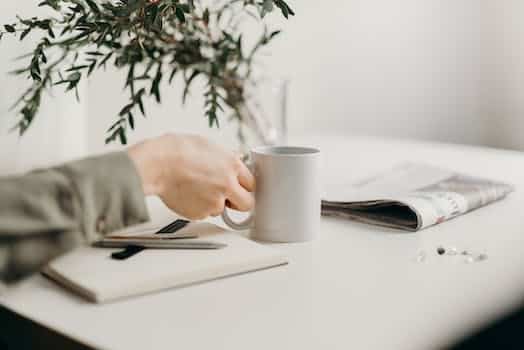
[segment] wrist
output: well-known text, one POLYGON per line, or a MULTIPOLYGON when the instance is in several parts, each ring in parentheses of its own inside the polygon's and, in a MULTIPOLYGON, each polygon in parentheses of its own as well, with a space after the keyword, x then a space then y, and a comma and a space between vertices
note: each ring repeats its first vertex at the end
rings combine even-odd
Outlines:
POLYGON ((143 191, 146 196, 151 195, 160 195, 161 191, 161 171, 159 170, 161 163, 155 160, 156 156, 154 151, 154 147, 150 146, 152 141, 145 141, 131 147, 127 150, 128 156, 130 157, 134 164, 139 176, 141 179, 143 191))

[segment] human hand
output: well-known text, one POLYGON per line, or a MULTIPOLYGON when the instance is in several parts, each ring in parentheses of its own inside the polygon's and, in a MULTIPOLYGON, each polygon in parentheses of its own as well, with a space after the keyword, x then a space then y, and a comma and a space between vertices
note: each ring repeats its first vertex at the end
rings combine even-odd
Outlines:
POLYGON ((179 134, 169 134, 160 137, 145 141, 129 148, 128 153, 135 165, 142 180, 143 188, 146 195, 158 195, 169 208, 179 214, 189 219, 202 219, 207 217, 220 215, 223 211, 227 202, 229 207, 242 211, 250 211, 254 205, 254 198, 250 192, 254 192, 255 182, 254 177, 238 156, 231 153, 199 136, 179 134))

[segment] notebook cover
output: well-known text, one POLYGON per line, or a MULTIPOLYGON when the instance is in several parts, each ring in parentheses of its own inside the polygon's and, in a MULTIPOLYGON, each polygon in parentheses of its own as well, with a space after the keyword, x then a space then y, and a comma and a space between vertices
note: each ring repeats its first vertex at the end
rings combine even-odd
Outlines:
POLYGON ((199 239, 215 241, 226 244, 226 248, 214 250, 171 250, 147 249, 129 259, 121 261, 110 259, 110 253, 116 250, 90 247, 82 247, 53 261, 43 270, 43 274, 65 287, 91 301, 101 303, 118 299, 211 280, 286 264, 287 260, 281 253, 273 248, 254 242, 235 233, 220 230, 219 232, 203 235, 199 239))

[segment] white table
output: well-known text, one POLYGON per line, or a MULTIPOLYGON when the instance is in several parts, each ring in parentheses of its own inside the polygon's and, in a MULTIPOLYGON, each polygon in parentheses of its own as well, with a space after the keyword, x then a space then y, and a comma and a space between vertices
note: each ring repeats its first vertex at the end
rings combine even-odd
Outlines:
MULTIPOLYGON (((40 276, 33 276, 0 298, 4 306, 30 319, 88 345, 109 349, 370 349, 418 349, 445 345, 514 307, 524 297, 524 196, 524 157, 517 152, 452 145, 366 138, 342 138, 333 136, 308 139, 307 143, 320 146, 323 152, 325 183, 344 184, 406 160, 419 160, 469 173, 506 181, 516 185, 517 191, 503 201, 419 233, 407 233, 335 219, 323 219, 319 238, 312 243, 274 245, 289 256, 290 262, 288 266, 163 292, 105 305, 94 305, 66 292, 40 276), (423 263, 417 263, 414 258, 419 250, 432 252, 440 245, 485 250, 490 258, 482 263, 467 264, 432 255, 423 263)), ((155 218, 165 220, 166 211, 155 210, 155 218)))

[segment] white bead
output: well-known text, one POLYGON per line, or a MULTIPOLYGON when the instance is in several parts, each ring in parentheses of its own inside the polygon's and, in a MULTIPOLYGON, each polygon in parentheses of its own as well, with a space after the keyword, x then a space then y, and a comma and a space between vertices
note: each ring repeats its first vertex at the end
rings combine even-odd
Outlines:
POLYGON ((447 255, 451 255, 453 256, 458 254, 458 252, 457 248, 453 247, 449 248, 447 251, 447 255))
POLYGON ((483 261, 488 259, 488 255, 484 253, 482 253, 477 256, 477 261, 483 261))
POLYGON ((420 251, 417 255, 416 257, 416 261, 419 263, 425 262, 426 258, 427 257, 425 252, 424 251, 420 251))

